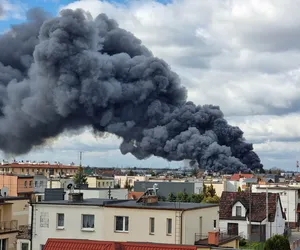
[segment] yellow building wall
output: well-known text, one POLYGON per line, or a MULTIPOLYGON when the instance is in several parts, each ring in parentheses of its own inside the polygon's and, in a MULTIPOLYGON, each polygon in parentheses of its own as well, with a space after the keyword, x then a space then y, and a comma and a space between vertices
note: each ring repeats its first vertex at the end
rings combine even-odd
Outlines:
POLYGON ((238 240, 234 240, 229 242, 228 242, 224 244, 220 245, 220 247, 233 248, 239 248, 239 241, 238 240))
POLYGON ((0 234, 0 239, 8 239, 8 250, 16 250, 17 248, 17 239, 16 241, 17 232, 13 233, 0 234))
POLYGON ((29 219, 29 200, 13 200, 12 208, 11 212, 12 216, 12 220, 17 220, 18 222, 18 226, 23 225, 28 225, 29 222, 28 217, 29 219))
POLYGON ((89 187, 92 188, 96 188, 97 186, 97 182, 96 177, 90 176, 88 177, 87 178, 87 182, 89 187))

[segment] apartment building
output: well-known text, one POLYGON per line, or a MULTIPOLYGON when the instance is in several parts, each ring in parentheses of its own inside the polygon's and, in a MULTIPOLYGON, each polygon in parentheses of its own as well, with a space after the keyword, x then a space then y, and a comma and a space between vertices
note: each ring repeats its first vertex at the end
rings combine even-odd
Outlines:
MULTIPOLYGON (((144 181, 148 181, 149 179, 149 177, 147 176, 129 176, 125 175, 125 176, 120 175, 116 175, 114 176, 115 184, 121 185, 120 186, 121 188, 125 188, 126 184, 132 186, 134 186, 134 183, 137 182, 144 181)), ((153 184, 152 185, 153 187, 153 184)))
POLYGON ((22 175, 7 174, 3 175, 0 175, 0 189, 4 188, 2 187, 7 187, 8 191, 7 196, 10 196, 15 197, 17 196, 22 197, 27 197, 29 198, 34 191, 34 177, 29 175, 22 175))
POLYGON ((21 197, 1 197, 0 200, 0 250, 15 250, 16 248, 17 235, 18 235, 20 227, 28 225, 28 210, 29 206, 28 204, 29 200, 25 198, 21 197))
POLYGON ((19 162, 16 162, 12 163, 5 163, 1 165, 0 166, 0 174, 8 174, 27 175, 31 175, 42 174, 48 177, 52 177, 65 175, 66 176, 70 176, 74 175, 77 171, 78 170, 78 166, 73 165, 53 164, 48 163, 50 162, 38 163, 19 162))
POLYGON ((87 182, 90 188, 109 188, 109 187, 113 188, 115 184, 114 177, 110 177, 94 176, 87 176, 87 182))
POLYGON ((72 193, 69 200, 44 201, 33 204, 33 240, 32 238, 33 249, 41 249, 46 243, 49 236, 56 238, 71 238, 95 240, 132 241, 178 244, 194 244, 196 234, 204 234, 208 235, 208 231, 213 231, 217 224, 219 207, 215 204, 184 203, 159 202, 156 196, 143 197, 137 201, 131 200, 86 199, 83 199, 83 195, 78 193, 72 193))

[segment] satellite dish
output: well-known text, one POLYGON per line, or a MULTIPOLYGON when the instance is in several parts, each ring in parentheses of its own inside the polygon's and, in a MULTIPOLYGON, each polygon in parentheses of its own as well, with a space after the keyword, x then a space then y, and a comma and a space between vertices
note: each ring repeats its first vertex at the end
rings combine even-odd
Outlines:
POLYGON ((66 179, 65 186, 68 190, 72 190, 74 187, 74 181, 71 179, 67 180, 66 179))
POLYGON ((8 188, 7 187, 3 187, 1 190, 1 196, 4 197, 8 196, 8 188))

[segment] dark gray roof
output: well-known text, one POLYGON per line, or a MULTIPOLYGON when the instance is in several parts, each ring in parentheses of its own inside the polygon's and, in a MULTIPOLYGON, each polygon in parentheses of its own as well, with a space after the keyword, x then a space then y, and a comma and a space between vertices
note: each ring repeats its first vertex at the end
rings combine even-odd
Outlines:
POLYGON ((150 204, 138 203, 134 200, 114 200, 104 199, 92 198, 90 199, 85 199, 82 201, 57 200, 55 201, 43 201, 35 203, 37 204, 62 205, 72 205, 95 206, 117 207, 122 208, 132 208, 151 209, 174 210, 188 210, 205 208, 218 206, 218 204, 196 203, 190 203, 168 202, 159 202, 150 204))

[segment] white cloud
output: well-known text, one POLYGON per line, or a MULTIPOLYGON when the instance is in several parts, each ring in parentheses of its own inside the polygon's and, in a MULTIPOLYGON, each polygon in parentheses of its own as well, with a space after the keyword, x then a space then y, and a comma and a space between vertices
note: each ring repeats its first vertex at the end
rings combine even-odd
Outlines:
POLYGON ((0 0, 0 20, 11 19, 11 18, 18 19, 24 19, 25 15, 25 12, 28 6, 20 1, 11 2, 10 0, 0 0))
MULTIPOLYGON (((245 131, 245 137, 256 143, 255 148, 261 155, 264 163, 268 166, 274 165, 275 154, 270 155, 270 151, 290 153, 296 145, 300 132, 297 126, 300 119, 299 109, 300 105, 300 90, 299 77, 300 48, 298 40, 300 32, 299 0, 253 0, 249 1, 229 0, 205 0, 201 1, 189 0, 177 0, 165 5, 154 1, 132 1, 125 5, 95 0, 74 1, 64 8, 82 8, 90 12, 94 17, 103 12, 118 21, 119 25, 135 34, 157 56, 167 61, 180 76, 183 84, 189 88, 189 99, 198 104, 204 104, 208 103, 220 105, 225 115, 230 116, 230 122, 239 126, 245 131)), ((61 150, 68 149, 74 152, 78 149, 87 148, 89 156, 94 159, 102 158, 104 150, 109 153, 104 158, 111 163, 118 159, 131 161, 131 156, 122 157, 118 150, 119 141, 111 137, 107 139, 94 139, 90 134, 84 133, 82 135, 69 139, 62 137, 50 147, 61 150)), ((287 159, 282 158, 279 163, 285 166, 287 159)))

